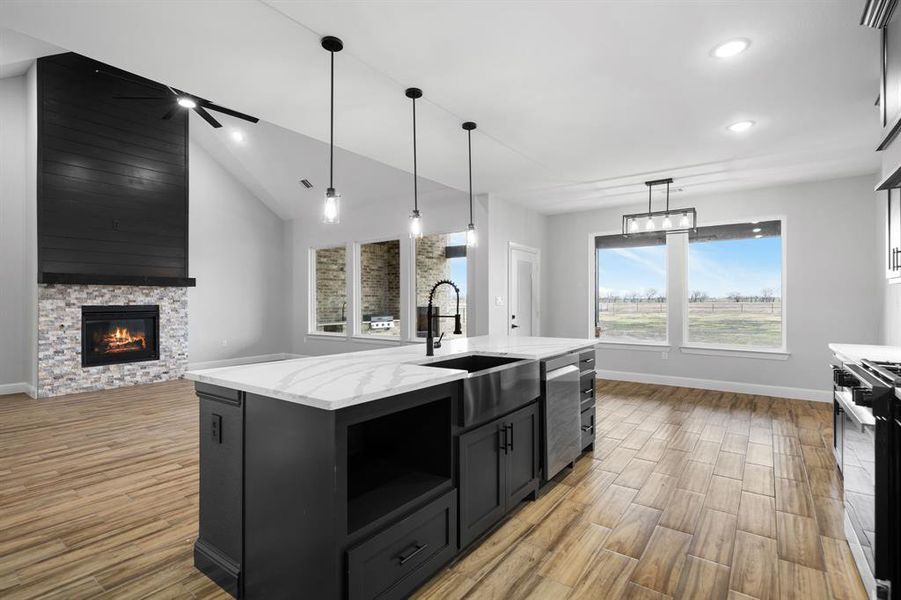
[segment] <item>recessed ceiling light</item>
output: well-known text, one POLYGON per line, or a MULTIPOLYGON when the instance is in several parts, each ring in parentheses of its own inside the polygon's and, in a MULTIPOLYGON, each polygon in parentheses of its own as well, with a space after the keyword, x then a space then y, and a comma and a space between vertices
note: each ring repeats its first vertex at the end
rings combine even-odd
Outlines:
POLYGON ((763 230, 762 229, 758 227, 751 230, 755 233, 759 233, 763 230))
POLYGON ((239 143, 244 141, 245 138, 243 132, 239 130, 234 130, 231 132, 231 136, 234 141, 239 143))
POLYGON ((745 51, 750 46, 750 40, 743 38, 738 38, 722 43, 714 48, 711 53, 714 58, 731 58, 745 51))
POLYGON ((197 104, 193 99, 186 97, 182 96, 177 99, 177 103, 181 106, 185 108, 192 109, 196 108, 197 104))
POLYGON ((730 131, 739 133, 746 131, 755 125, 754 121, 746 120, 748 121, 740 121, 732 124, 727 127, 730 131))
POLYGON ((753 237, 758 238, 758 239, 763 237, 762 234, 757 234, 753 237))

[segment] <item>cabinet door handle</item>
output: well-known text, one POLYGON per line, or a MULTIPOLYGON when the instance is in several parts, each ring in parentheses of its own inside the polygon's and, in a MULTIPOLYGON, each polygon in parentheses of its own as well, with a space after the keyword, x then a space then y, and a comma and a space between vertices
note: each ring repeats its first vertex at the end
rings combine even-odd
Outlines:
POLYGON ((511 453, 514 450, 513 441, 513 425, 512 423, 507 425, 509 429, 509 449, 511 453))
POLYGON ((499 426, 498 433, 498 441, 499 445, 498 449, 503 450, 506 455, 508 448, 507 426, 503 424, 503 427, 499 426), (503 438, 501 441, 501 433, 503 433, 503 438))
POLYGON ((414 549, 408 554, 404 555, 402 554, 397 557, 400 561, 401 566, 423 551, 424 549, 428 547, 428 543, 424 543, 426 544, 418 545, 414 544, 414 549))

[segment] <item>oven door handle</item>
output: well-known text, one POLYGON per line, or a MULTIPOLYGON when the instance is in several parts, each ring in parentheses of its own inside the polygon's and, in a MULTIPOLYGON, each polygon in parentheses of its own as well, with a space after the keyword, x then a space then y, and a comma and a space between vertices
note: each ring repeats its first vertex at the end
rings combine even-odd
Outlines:
POLYGON ((856 407, 853 402, 845 398, 846 392, 835 392, 834 396, 841 406, 844 412, 856 425, 862 431, 866 428, 875 428, 875 423, 865 422, 860 418, 855 409, 856 407))

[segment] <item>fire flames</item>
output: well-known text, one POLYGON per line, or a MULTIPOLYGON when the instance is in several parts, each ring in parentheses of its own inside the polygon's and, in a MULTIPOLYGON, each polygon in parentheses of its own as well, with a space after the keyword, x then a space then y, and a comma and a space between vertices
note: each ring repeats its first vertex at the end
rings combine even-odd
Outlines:
POLYGON ((116 327, 115 329, 108 332, 101 338, 98 350, 102 353, 107 354, 124 352, 137 351, 146 349, 146 340, 144 332, 136 333, 132 333, 125 327, 116 327))

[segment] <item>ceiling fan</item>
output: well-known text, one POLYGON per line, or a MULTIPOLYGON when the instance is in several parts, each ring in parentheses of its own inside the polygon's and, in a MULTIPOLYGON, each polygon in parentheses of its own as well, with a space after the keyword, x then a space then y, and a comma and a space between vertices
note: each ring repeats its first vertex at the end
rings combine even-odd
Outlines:
POLYGON ((214 128, 221 128, 222 124, 207 111, 214 111, 254 123, 259 122, 258 118, 218 105, 205 99, 162 84, 153 84, 129 77, 110 71, 96 68, 95 73, 120 79, 163 93, 163 95, 151 96, 114 96, 115 99, 126 100, 153 101, 164 102, 171 105, 168 111, 163 114, 162 120, 170 120, 180 108, 189 109, 195 112, 214 128))

